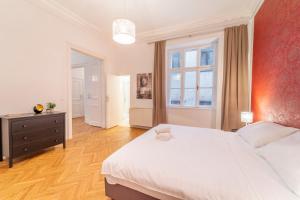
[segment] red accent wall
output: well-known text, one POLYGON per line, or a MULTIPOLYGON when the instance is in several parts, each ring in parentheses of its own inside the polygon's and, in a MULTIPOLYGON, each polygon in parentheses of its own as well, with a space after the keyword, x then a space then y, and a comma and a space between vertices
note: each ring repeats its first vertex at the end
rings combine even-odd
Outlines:
POLYGON ((266 0, 255 17, 254 38, 253 63, 252 94, 252 109, 255 121, 262 120, 271 120, 278 123, 286 125, 300 128, 300 0, 266 0))

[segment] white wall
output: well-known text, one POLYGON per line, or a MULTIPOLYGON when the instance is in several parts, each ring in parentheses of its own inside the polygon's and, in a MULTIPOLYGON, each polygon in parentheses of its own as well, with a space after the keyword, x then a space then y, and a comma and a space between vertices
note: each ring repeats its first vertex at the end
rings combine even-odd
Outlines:
MULTIPOLYGON (((153 72, 154 58, 154 44, 138 43, 130 46, 115 46, 116 50, 115 50, 117 61, 115 69, 115 73, 121 75, 127 74, 131 76, 131 98, 130 121, 131 125, 140 126, 150 126, 152 123, 152 100, 140 100, 136 99, 136 73, 149 73, 153 72)), ((224 37, 223 31, 218 33, 195 37, 172 40, 167 42, 167 46, 183 44, 192 44, 196 41, 206 40, 212 38, 218 38, 219 41, 218 46, 218 69, 217 86, 216 109, 183 108, 168 108, 167 114, 169 123, 203 127, 220 128, 221 120, 221 99, 223 75, 223 59, 224 37)))
POLYGON ((28 1, 20 0, 0 0, 0 53, 1 57, 0 62, 0 89, 1 93, 0 104, 0 114, 31 112, 33 105, 40 103, 44 104, 49 101, 57 103, 57 110, 67 111, 68 107, 68 76, 71 76, 70 71, 66 66, 70 66, 69 44, 72 44, 100 56, 104 59, 104 64, 107 72, 112 68, 113 55, 110 41, 101 37, 100 33, 85 29, 78 25, 70 23, 44 10, 28 1))
POLYGON ((136 44, 126 46, 114 44, 116 59, 115 67, 113 73, 119 75, 130 75, 130 110, 129 117, 130 125, 134 126, 149 127, 152 123, 152 100, 142 99, 136 99, 137 81, 137 73, 153 73, 154 57, 154 44, 138 43, 134 43, 136 44))
POLYGON ((136 75, 139 73, 153 73, 154 57, 154 44, 136 43, 135 44, 126 46, 120 45, 115 44, 114 48, 115 48, 116 60, 115 67, 113 73, 117 75, 130 75, 131 86, 130 91, 131 93, 130 106, 136 108, 152 108, 152 100, 144 100, 136 99, 136 89, 137 91, 136 75))

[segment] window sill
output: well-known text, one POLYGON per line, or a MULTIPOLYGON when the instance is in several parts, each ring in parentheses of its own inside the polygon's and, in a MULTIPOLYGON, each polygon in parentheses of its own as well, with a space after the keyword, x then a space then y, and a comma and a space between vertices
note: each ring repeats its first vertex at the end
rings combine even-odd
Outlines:
POLYGON ((216 110, 215 107, 211 106, 213 107, 208 107, 202 106, 204 107, 189 106, 172 106, 168 105, 167 108, 168 109, 184 109, 199 110, 216 110))

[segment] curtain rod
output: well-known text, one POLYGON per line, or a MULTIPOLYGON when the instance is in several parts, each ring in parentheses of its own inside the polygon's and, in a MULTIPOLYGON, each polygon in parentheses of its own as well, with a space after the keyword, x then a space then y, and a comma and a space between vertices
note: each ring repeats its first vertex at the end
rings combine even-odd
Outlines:
POLYGON ((152 44, 158 41, 166 40, 164 41, 179 39, 184 38, 188 38, 201 35, 207 34, 214 33, 222 31, 226 28, 228 27, 241 25, 243 24, 247 24, 249 23, 249 19, 246 23, 245 18, 237 23, 233 23, 227 24, 217 27, 211 28, 207 28, 207 30, 205 31, 200 31, 188 34, 184 34, 180 36, 176 36, 172 37, 173 36, 167 37, 164 40, 163 37, 159 40, 153 40, 148 42, 148 44, 152 44))
POLYGON ((170 37, 169 38, 167 37, 164 39, 160 40, 156 40, 148 42, 148 44, 153 44, 158 41, 162 41, 164 40, 166 41, 180 39, 185 38, 189 38, 202 35, 207 34, 219 32, 225 29, 225 27, 221 27, 223 28, 217 28, 212 30, 204 31, 201 32, 188 34, 180 36, 170 37))

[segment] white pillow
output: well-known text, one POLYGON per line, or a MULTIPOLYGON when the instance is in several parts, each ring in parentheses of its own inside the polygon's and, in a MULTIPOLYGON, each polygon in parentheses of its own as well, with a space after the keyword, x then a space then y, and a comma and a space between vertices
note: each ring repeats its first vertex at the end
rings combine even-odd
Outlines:
POLYGON ((272 143, 258 149, 258 154, 262 156, 270 165, 276 172, 290 189, 297 195, 300 197, 300 131, 299 131, 289 136, 272 143))
POLYGON ((260 147, 269 143, 277 140, 281 138, 289 135, 293 133, 299 129, 288 127, 282 126, 278 124, 271 122, 257 122, 244 127, 238 130, 237 133, 248 143, 254 147, 260 147))

